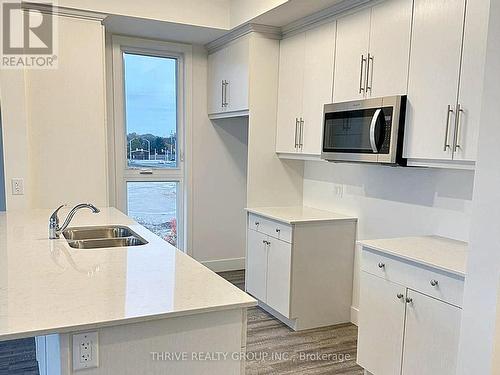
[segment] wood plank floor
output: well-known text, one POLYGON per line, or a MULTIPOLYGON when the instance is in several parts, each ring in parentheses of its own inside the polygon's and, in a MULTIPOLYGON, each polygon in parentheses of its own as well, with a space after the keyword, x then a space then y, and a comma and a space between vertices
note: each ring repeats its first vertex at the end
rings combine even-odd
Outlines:
MULTIPOLYGON (((345 324, 298 332, 292 330, 259 307, 248 309, 247 354, 246 375, 309 374, 321 375, 331 374, 362 375, 364 370, 356 364, 357 327, 351 324, 345 324)), ((244 291, 244 271, 221 272, 220 275, 244 291)))

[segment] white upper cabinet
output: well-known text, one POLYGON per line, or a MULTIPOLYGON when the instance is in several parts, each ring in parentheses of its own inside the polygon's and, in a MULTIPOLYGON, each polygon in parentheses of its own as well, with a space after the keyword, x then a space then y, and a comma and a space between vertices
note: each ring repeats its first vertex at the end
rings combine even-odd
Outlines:
POLYGON ((458 103, 461 110, 459 119, 457 121, 457 130, 454 160, 476 161, 478 135, 482 98, 484 67, 486 48, 489 7, 490 0, 467 2, 461 69, 458 103))
POLYGON ((335 34, 335 23, 329 23, 306 32, 306 39, 304 69, 304 76, 302 108, 303 123, 301 149, 304 154, 317 155, 321 155, 321 146, 323 123, 323 106, 332 102, 333 68, 334 64, 335 34))
POLYGON ((291 153, 298 152, 298 134, 299 120, 302 110, 302 102, 304 66, 305 33, 301 33, 282 40, 280 44, 279 86, 278 91, 277 131, 276 150, 279 153, 291 153))
POLYGON ((409 165, 432 165, 439 162, 446 166, 472 168, 476 157, 478 132, 482 93, 482 79, 484 68, 489 1, 471 1, 465 4, 465 0, 449 0, 436 2, 431 0, 415 0, 411 57, 410 68, 405 143, 405 157, 410 159, 409 165))
POLYGON ((369 83, 367 89, 367 96, 372 97, 379 97, 397 95, 405 95, 407 91, 408 72, 411 34, 411 22, 412 16, 413 0, 389 0, 372 7, 371 19, 369 57, 369 83))
POLYGON ((361 99, 364 97, 370 30, 370 19, 371 9, 367 9, 342 18, 337 21, 337 31, 335 61, 333 100, 335 102, 340 102, 361 99))
POLYGON ((375 6, 342 18, 337 21, 337 33, 333 98, 334 102, 341 102, 366 98, 406 94, 407 87, 412 11, 413 0, 388 0, 375 6))
POLYGON ((226 47, 228 56, 227 57, 228 64, 226 64, 226 109, 231 112, 248 110, 249 106, 248 101, 249 61, 249 42, 247 38, 245 38, 226 47))
POLYGON ((335 23, 328 23, 318 27, 282 40, 280 46, 279 84, 278 97, 278 120, 276 147, 276 152, 287 154, 303 154, 319 156, 321 152, 321 141, 323 114, 323 106, 332 101, 332 93, 335 37, 335 23))
POLYGON ((212 118, 239 116, 248 114, 248 92, 249 70, 249 37, 243 37, 208 55, 208 113, 212 118))
POLYGON ((224 90, 223 83, 225 70, 221 68, 225 63, 227 59, 227 49, 222 49, 213 53, 208 56, 208 112, 209 114, 221 112, 226 109, 223 105, 224 97, 224 90))
POLYGON ((425 0, 415 0, 412 43, 406 121, 406 147, 405 156, 409 158, 422 159, 452 159, 453 151, 454 124, 456 117, 456 105, 460 67, 460 63, 465 5, 465 0, 447 0, 443 1, 425 0))

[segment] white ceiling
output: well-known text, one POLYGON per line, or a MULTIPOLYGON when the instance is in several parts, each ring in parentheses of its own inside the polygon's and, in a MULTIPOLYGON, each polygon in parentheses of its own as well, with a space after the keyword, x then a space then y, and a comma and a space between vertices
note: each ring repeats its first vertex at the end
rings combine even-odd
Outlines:
POLYGON ((285 3, 255 18, 250 22, 254 23, 282 27, 297 20, 315 13, 348 0, 290 0, 285 3))
POLYGON ((174 41, 182 43, 197 44, 203 45, 224 35, 229 30, 223 29, 217 29, 176 23, 131 17, 114 15, 110 15, 104 21, 106 28, 109 32, 116 34, 129 35, 146 38, 174 41))
MULTIPOLYGON (((106 19, 105 23, 107 30, 115 34, 130 35, 147 38, 175 41, 183 43, 198 44, 206 44, 220 37, 230 30, 224 29, 220 29, 149 19, 110 14, 106 19)), ((352 2, 354 0, 287 0, 286 2, 248 21, 250 23, 282 27, 300 19, 339 4, 352 2)))

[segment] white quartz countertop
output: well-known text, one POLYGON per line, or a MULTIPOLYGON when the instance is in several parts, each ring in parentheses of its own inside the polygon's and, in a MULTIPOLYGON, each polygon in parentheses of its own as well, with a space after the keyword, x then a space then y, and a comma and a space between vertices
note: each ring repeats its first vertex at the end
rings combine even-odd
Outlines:
POLYGON ((291 206, 287 207, 271 207, 245 208, 248 212, 262 216, 270 219, 289 224, 295 224, 309 222, 311 222, 345 220, 356 221, 357 217, 348 216, 341 214, 323 210, 302 206, 291 206))
POLYGON ((427 266, 464 277, 466 273, 467 253, 467 243, 437 236, 420 236, 418 237, 409 237, 386 239, 367 240, 359 241, 360 244, 366 247, 427 266))
MULTIPOLYGON (((251 297, 193 259, 161 239, 114 208, 103 208, 99 214, 93 214, 87 210, 79 210, 70 226, 101 225, 126 225, 150 243, 142 246, 118 248, 83 250, 71 249, 64 238, 54 240, 48 240, 48 219, 52 210, 9 211, 0 214, 0 340, 87 329, 229 309, 242 308, 256 305, 256 301, 251 297)), ((64 218, 67 211, 62 211, 59 217, 64 218)))

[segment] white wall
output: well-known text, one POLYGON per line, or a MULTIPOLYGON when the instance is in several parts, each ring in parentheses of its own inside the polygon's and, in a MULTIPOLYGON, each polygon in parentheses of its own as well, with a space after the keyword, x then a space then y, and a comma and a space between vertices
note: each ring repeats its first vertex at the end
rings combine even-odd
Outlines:
MULTIPOLYGON (((366 239, 435 234, 461 240, 468 240, 474 173, 470 171, 446 170, 415 168, 399 168, 375 165, 338 164, 322 162, 306 162, 304 177, 304 205, 357 216, 359 217, 357 239, 366 239), (337 194, 336 188, 343 190, 343 194, 337 194)), ((353 304, 355 315, 358 304, 359 249, 356 249, 356 256, 353 304)))
MULTIPOLYGON (((0 211, 5 211, 6 207, 5 198, 5 186, 4 169, 3 152, 3 148, 2 129, 1 116, 0 119, 0 211)), ((1 113, 1 99, 0 101, 0 115, 1 113)))
POLYGON ((0 69, 0 87, 2 106, 2 124, 4 163, 6 202, 7 209, 20 209, 29 207, 31 194, 30 191, 29 161, 28 132, 27 116, 25 94, 25 82, 24 71, 20 70, 6 70, 0 69), (10 182, 12 178, 23 178, 25 186, 25 195, 11 195, 10 182))
MULTIPOLYGON (((497 297, 499 292, 500 260, 500 238, 498 234, 500 227, 500 169, 499 165, 500 155, 500 130, 498 112, 500 76, 500 1, 491 1, 483 97, 475 183, 467 274, 465 286, 458 370, 458 375, 481 374, 500 374, 499 359, 494 357, 492 368, 492 357, 494 342, 500 343, 500 335, 495 336, 495 324, 497 320, 497 297)), ((496 356, 500 354, 497 348, 496 356)))
MULTIPOLYGON (((106 117, 105 106, 104 29, 99 21, 66 17, 57 17, 59 34, 58 65, 57 69, 45 70, 30 69, 25 72, 26 92, 26 105, 28 116, 28 136, 30 179, 31 206, 35 208, 52 208, 64 203, 71 205, 88 201, 100 206, 108 206, 106 117), (78 48, 74 48, 77 40, 78 48)), ((10 122, 9 127, 17 125, 10 122)))
MULTIPOLYGON (((112 14, 144 18, 177 23, 225 29, 229 29, 230 24, 229 19, 229 0, 184 0, 180 1, 176 0, 145 0, 141 1, 133 0, 57 0, 58 6, 112 14)), ((34 0, 31 2, 38 2, 43 3, 47 1, 43 0, 34 0)))
POLYGON ((207 115, 207 53, 203 47, 195 46, 193 50, 193 102, 192 159, 192 216, 191 220, 192 256, 214 268, 225 265, 231 268, 235 265, 244 266, 246 222, 243 209, 246 205, 246 190, 248 123, 247 118, 210 121, 207 115), (217 264, 209 263, 217 260, 217 264))
POLYGON ((105 131, 104 86, 104 45, 102 25, 97 21, 58 17, 59 36, 58 69, 48 70, 0 70, 0 85, 2 92, 2 128, 4 144, 5 179, 7 209, 38 208, 54 207, 63 203, 72 204, 87 200, 99 205, 107 205, 108 199, 106 172, 106 138, 105 131), (12 178, 23 178, 25 195, 12 195, 10 185, 12 178), (75 36, 79 36, 80 49, 72 48, 75 36))

